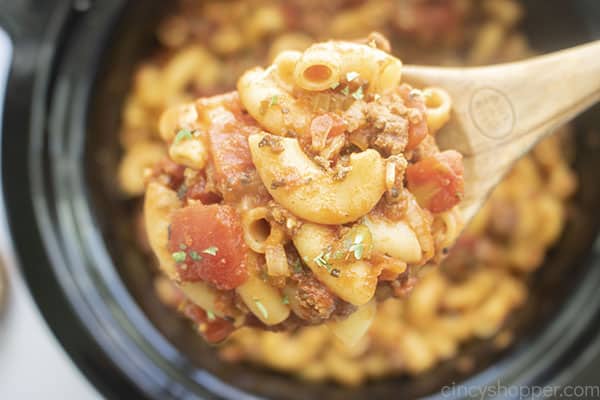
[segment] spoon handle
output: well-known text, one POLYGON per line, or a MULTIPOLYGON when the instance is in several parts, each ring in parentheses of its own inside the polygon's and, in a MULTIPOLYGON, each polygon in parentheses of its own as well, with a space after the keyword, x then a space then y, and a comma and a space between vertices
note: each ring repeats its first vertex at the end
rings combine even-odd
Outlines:
POLYGON ((524 154, 541 138, 600 100, 600 40, 591 43, 523 61, 486 67, 464 68, 404 67, 404 79, 411 83, 423 86, 439 86, 447 90, 453 100, 453 114, 450 124, 437 138, 441 148, 455 148, 465 156, 465 178, 469 185, 465 194, 463 215, 468 219, 478 209, 488 193, 508 170, 515 160, 524 154))
POLYGON ((532 136, 538 139, 552 129, 568 121, 600 99, 600 40, 594 42, 523 61, 484 67, 466 68, 404 67, 404 79, 412 83, 424 86, 439 86, 447 90, 454 101, 453 111, 464 132, 468 132, 470 139, 469 153, 476 153, 490 149, 525 136, 532 136))
POLYGON ((484 89, 487 81, 488 90, 476 88, 471 97, 468 111, 477 129, 483 138, 473 150, 477 152, 489 148, 497 148, 498 144, 509 143, 521 154, 528 150, 536 141, 562 124, 568 121, 600 99, 600 41, 591 43, 526 61, 481 69, 476 80, 484 89))

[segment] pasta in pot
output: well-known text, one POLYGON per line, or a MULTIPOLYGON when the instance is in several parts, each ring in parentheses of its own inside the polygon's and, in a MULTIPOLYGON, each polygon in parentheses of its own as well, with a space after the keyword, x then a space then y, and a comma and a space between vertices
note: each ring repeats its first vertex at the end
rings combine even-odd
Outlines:
MULTIPOLYGON (((428 270, 407 299, 389 299, 379 306, 367 335, 351 347, 340 346, 338 335, 320 327, 305 327, 298 333, 277 333, 249 330, 237 331, 221 350, 221 357, 233 361, 244 360, 289 372, 308 380, 330 379, 343 384, 356 385, 366 380, 399 373, 417 375, 433 368, 439 363, 460 354, 460 345, 472 338, 496 338, 500 349, 513 340, 511 333, 503 328, 503 321, 524 304, 527 298, 527 289, 523 281, 524 275, 515 275, 513 271, 534 270, 538 265, 535 259, 522 259, 519 243, 505 239, 525 230, 528 217, 540 222, 548 218, 563 229, 565 204, 556 199, 573 191, 573 185, 559 195, 550 194, 553 177, 561 174, 566 162, 561 154, 559 137, 550 137, 535 148, 542 159, 552 152, 554 162, 548 176, 541 166, 545 162, 532 155, 527 156, 527 162, 537 167, 532 171, 517 165, 497 188, 476 218, 469 226, 441 267, 428 270), (292 368, 282 368, 268 355, 281 347, 295 347, 308 335, 315 338, 312 346, 305 351, 313 357, 303 359, 292 368), (537 207, 538 201, 551 197, 560 205, 553 216, 546 215, 545 206, 537 207), (510 211, 505 217, 516 211, 502 233, 498 225, 498 206, 510 211), (330 359, 344 357, 342 372, 336 373, 329 368, 330 359), (537 182, 535 190, 525 192, 519 188, 522 184, 537 182), (536 206, 520 209, 523 204, 536 204, 536 206)), ((533 251, 544 248, 551 242, 537 229, 535 233, 527 233, 529 248, 533 251)), ((574 178, 570 173, 571 186, 574 178)), ((293 363, 298 357, 287 361, 293 363)))
MULTIPOLYGON (((193 203, 236 202, 242 230, 236 249, 245 247, 261 255, 246 262, 249 280, 256 276, 279 293, 282 306, 289 306, 287 326, 299 315, 318 325, 337 315, 342 318, 358 308, 340 300, 310 275, 288 240, 304 226, 303 219, 270 202, 272 196, 244 157, 226 168, 214 168, 214 160, 226 160, 222 153, 213 158, 212 147, 240 148, 241 139, 219 135, 194 137, 208 116, 230 101, 222 97, 196 103, 192 100, 234 89, 240 76, 251 67, 272 62, 278 67, 252 70, 247 76, 259 78, 257 104, 260 119, 278 127, 288 122, 301 128, 315 122, 315 130, 297 129, 299 146, 318 167, 333 173, 323 161, 339 157, 347 135, 329 135, 337 129, 336 119, 329 116, 314 119, 324 112, 341 113, 350 131, 379 113, 374 110, 367 116, 361 102, 352 100, 357 87, 351 86, 346 97, 344 84, 297 102, 296 66, 304 50, 314 42, 336 38, 356 39, 376 29, 391 39, 390 43, 374 34, 365 41, 388 53, 390 49, 411 64, 464 64, 476 64, 506 61, 531 55, 525 36, 514 29, 523 13, 516 0, 404 1, 374 0, 363 2, 339 0, 327 3, 299 0, 239 0, 225 1, 181 2, 178 14, 166 16, 157 33, 162 48, 156 57, 144 61, 136 71, 131 91, 125 102, 120 140, 125 150, 119 181, 125 196, 139 199, 145 180, 153 180, 146 190, 163 193, 145 206, 156 222, 147 228, 155 248, 164 247, 170 212, 193 203), (182 130, 177 146, 187 150, 188 132, 207 148, 206 165, 189 168, 164 160, 150 173, 148 167, 170 152, 170 145, 182 130), (293 119, 276 106, 286 102, 287 109, 299 111, 293 119), (239 182, 246 182, 254 197, 236 189, 239 182), (308 304, 305 300, 309 293, 319 293, 319 302, 308 304), (287 257, 287 271, 281 268, 281 251, 287 257), (237 179, 227 181, 231 170, 237 179)), ((401 260, 412 260, 418 254, 437 263, 462 228, 454 210, 413 215, 410 219, 394 214, 396 229, 401 230, 406 248, 394 244, 388 227, 381 228, 378 212, 359 219, 370 228, 374 253, 400 252, 378 257, 382 267, 378 278, 400 296, 414 286, 414 300, 390 300, 380 303, 367 335, 347 348, 331 330, 328 323, 291 332, 265 332, 261 309, 272 311, 264 298, 247 297, 255 312, 231 307, 231 296, 241 305, 237 289, 221 292, 201 281, 173 284, 174 280, 157 275, 156 286, 160 300, 181 310, 210 341, 222 340, 245 321, 262 329, 241 328, 220 350, 221 358, 232 361, 245 360, 309 380, 329 380, 352 385, 391 374, 418 374, 451 357, 462 356, 460 365, 476 365, 461 355, 461 344, 471 338, 495 335, 499 348, 510 343, 513 334, 501 324, 523 304, 527 295, 525 277, 539 266, 547 247, 559 237, 566 217, 565 203, 577 183, 563 155, 561 140, 552 136, 514 169, 469 227, 441 268, 424 268, 418 271, 401 260), (436 301, 416 301, 434 295, 436 301), (416 283, 414 275, 425 275, 416 283)), ((365 132, 355 132, 347 139, 362 152, 375 145, 385 161, 383 167, 384 198, 418 211, 416 199, 393 196, 404 180, 409 161, 402 155, 389 156, 395 147, 388 139, 371 142, 365 132)), ((422 91, 428 134, 417 152, 427 154, 429 138, 448 120, 451 103, 434 87, 422 91)), ((165 272, 175 279, 176 265, 169 252, 154 252, 147 264, 151 265, 159 258, 165 272)), ((148 248, 142 217, 132 216, 142 250, 148 248)), ((209 258, 214 251, 209 244, 198 252, 209 258)), ((266 131, 289 138, 290 132, 266 131)), ((412 170, 411 179, 418 182, 419 171, 412 170)), ((252 129, 244 134, 261 134, 263 129, 252 129)), ((340 71, 338 76, 344 80, 348 71, 340 71)))
POLYGON ((356 342, 368 327, 373 317, 377 287, 384 288, 378 298, 400 293, 405 272, 440 259, 442 251, 432 239, 434 215, 455 209, 463 193, 461 154, 450 150, 439 152, 427 126, 433 123, 438 130, 449 107, 441 89, 436 89, 436 112, 428 116, 425 94, 401 82, 401 61, 372 44, 333 41, 311 45, 303 52, 285 51, 267 69, 255 68, 240 77, 237 92, 199 99, 194 104, 178 105, 165 111, 159 122, 160 135, 167 145, 170 169, 155 169, 146 194, 146 224, 152 249, 161 260, 161 267, 197 309, 226 319, 246 315, 244 323, 289 329, 299 325, 322 323, 335 318, 335 331, 348 342, 356 342), (163 198, 172 198, 174 207, 165 212, 155 210, 163 198))

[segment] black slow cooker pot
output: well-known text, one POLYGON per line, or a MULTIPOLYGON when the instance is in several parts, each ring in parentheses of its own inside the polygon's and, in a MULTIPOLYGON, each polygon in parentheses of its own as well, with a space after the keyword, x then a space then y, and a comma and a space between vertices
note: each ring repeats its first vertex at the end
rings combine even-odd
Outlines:
MULTIPOLYGON (((107 398, 211 398, 360 399, 433 397, 446 398, 481 398, 483 388, 500 388, 501 397, 517 398, 534 392, 507 390, 513 388, 591 385, 600 383, 600 244, 597 240, 600 214, 600 110, 597 106, 576 121, 576 165, 581 187, 572 205, 570 222, 559 244, 550 252, 545 266, 532 278, 530 302, 509 321, 519 338, 515 345, 499 354, 490 352, 492 345, 484 341, 470 344, 464 351, 477 359, 478 370, 468 375, 461 374, 452 360, 417 379, 391 378, 350 390, 327 384, 307 384, 261 368, 223 364, 181 319, 163 307, 152 294, 150 273, 135 250, 126 220, 132 206, 119 199, 114 179, 119 150, 117 136, 121 105, 131 81, 133 66, 155 46, 152 31, 169 3, 160 1, 88 0, 0 0, 0 25, 12 38, 14 50, 5 103, 2 130, 1 177, 12 238, 23 273, 45 319, 74 362, 107 398), (440 389, 453 384, 462 386, 463 390, 440 389)), ((600 38, 600 1, 531 0, 526 2, 528 19, 523 23, 534 47, 541 51, 553 50, 600 38)))

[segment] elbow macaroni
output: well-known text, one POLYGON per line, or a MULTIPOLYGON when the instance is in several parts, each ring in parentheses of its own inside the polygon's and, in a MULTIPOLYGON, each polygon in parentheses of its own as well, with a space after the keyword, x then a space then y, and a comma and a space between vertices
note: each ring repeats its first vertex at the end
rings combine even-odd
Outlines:
MULTIPOLYGON (((369 45, 347 42, 328 42, 312 45, 304 51, 286 50, 276 56, 271 67, 250 69, 238 81, 238 91, 201 99, 189 104, 175 102, 159 119, 158 132, 167 146, 169 159, 156 166, 149 178, 145 211, 151 246, 161 261, 162 268, 179 286, 184 296, 205 313, 188 311, 197 318, 208 318, 204 331, 208 339, 211 323, 228 324, 233 318, 238 326, 253 322, 268 326, 288 326, 337 320, 329 325, 345 343, 356 343, 367 330, 375 312, 375 293, 380 286, 385 296, 401 294, 409 284, 406 278, 412 269, 438 259, 442 251, 436 246, 460 228, 442 213, 457 206, 443 199, 460 198, 454 193, 443 193, 436 210, 420 205, 409 189, 406 172, 413 166, 419 178, 414 185, 436 192, 450 189, 436 186, 462 180, 460 175, 437 177, 438 171, 455 171, 461 168, 427 167, 444 160, 430 135, 447 121, 451 104, 440 89, 432 89, 429 103, 401 81, 401 62, 376 46, 386 41, 380 37, 369 45), (157 203, 169 198, 170 209, 157 207, 157 203)), ((179 93, 184 83, 198 78, 193 67, 210 58, 201 46, 191 46, 164 66, 167 77, 180 70, 180 74, 165 83, 179 93)), ((220 42, 218 51, 227 51, 220 42)))
POLYGON ((354 221, 369 212, 380 199, 385 190, 383 160, 375 150, 369 150, 351 155, 350 166, 351 170, 343 180, 337 181, 310 160, 300 147, 297 139, 287 138, 278 139, 284 149, 280 152, 273 152, 270 147, 261 145, 268 134, 250 135, 249 140, 253 161, 263 182, 275 200, 296 215, 312 222, 328 224, 339 224, 354 221), (274 187, 273 182, 284 177, 296 177, 301 182, 292 182, 280 187, 274 187))
POLYGON ((326 284, 328 288, 344 300, 354 305, 362 305, 367 303, 374 295, 377 283, 377 272, 369 262, 357 260, 347 262, 343 261, 334 263, 332 267, 338 268, 341 272, 339 277, 333 276, 326 266, 315 261, 323 253, 323 249, 333 244, 335 240, 332 229, 324 226, 307 223, 301 227, 293 238, 294 243, 301 257, 318 279, 326 284))
POLYGON ((399 85, 401 77, 401 62, 383 51, 373 47, 346 42, 327 42, 313 45, 303 52, 293 51, 285 51, 275 58, 273 65, 266 69, 256 68, 245 73, 239 80, 237 87, 241 98, 249 113, 269 132, 284 136, 290 130, 302 133, 306 131, 308 124, 308 118, 314 114, 305 101, 301 101, 293 95, 294 86, 308 91, 307 96, 317 97, 321 91, 338 86, 342 79, 353 76, 367 82, 365 93, 381 95, 389 92, 399 85), (264 104, 277 97, 277 107, 263 108, 264 104))
MULTIPOLYGON (((243 327, 220 349, 222 358, 232 361, 244 360, 291 374, 305 380, 329 380, 346 385, 357 385, 367 380, 405 373, 418 374, 461 352, 461 344, 472 337, 487 336, 501 329, 493 343, 501 348, 511 342, 512 334, 500 325, 506 317, 516 313, 526 294, 522 278, 537 267, 545 250, 561 232, 566 216, 565 201, 575 189, 576 181, 562 154, 564 146, 554 136, 539 145, 529 157, 539 167, 533 170, 521 166, 515 169, 468 228, 464 243, 444 266, 427 272, 442 275, 445 289, 433 318, 427 313, 430 324, 414 324, 406 315, 406 300, 387 301, 378 305, 377 314, 367 335, 349 350, 324 326, 304 328, 295 332, 265 332, 243 327), (457 278, 455 264, 464 245, 476 262, 467 276, 457 278), (504 242, 495 240, 499 236, 515 238, 504 242)), ((519 2, 511 0, 444 2, 406 2, 400 5, 386 0, 375 0, 363 3, 345 2, 338 7, 328 3, 295 2, 292 20, 287 4, 270 0, 235 1, 229 2, 186 2, 183 12, 167 17, 160 27, 158 38, 164 49, 151 62, 144 62, 136 74, 133 88, 124 107, 120 139, 125 149, 133 149, 161 137, 163 130, 156 127, 164 108, 195 96, 234 89, 237 78, 250 66, 263 64, 274 59, 281 50, 304 50, 315 40, 332 37, 354 39, 377 29, 390 35, 395 48, 412 63, 458 65, 464 53, 474 63, 501 62, 531 56, 526 37, 514 29, 524 11, 519 2), (173 68, 171 61, 200 43, 208 56, 191 68, 173 68), (435 22, 422 16, 437 15, 435 22), (167 79, 166 72, 174 76, 167 79)), ((445 247, 460 230, 452 220, 454 212, 444 212, 433 217, 431 240, 422 239, 423 221, 405 221, 416 233, 425 258, 433 242, 436 249, 445 247)), ((288 94, 294 91, 294 72, 299 53, 293 52, 289 68, 280 67, 271 79, 288 94)), ((282 214, 268 217, 271 227, 281 227, 286 238, 303 222, 282 214)), ((133 186, 120 179, 118 184, 131 196, 140 196, 143 168, 133 168, 133 186)), ((174 111, 175 122, 162 139, 170 143, 180 128, 198 129, 178 120, 186 114, 174 111)), ((318 107, 339 107, 327 90, 313 97, 318 107)), ((265 115, 275 114, 275 125, 300 117, 284 115, 278 107, 267 107, 265 115)), ((430 103, 427 108, 427 121, 430 133, 435 131, 430 103)), ((280 97, 278 103, 293 111, 293 98, 280 97)), ((271 213, 270 207, 254 198, 247 210, 264 207, 271 213)), ((397 188, 393 179, 386 179, 387 197, 397 188)), ((287 285, 281 292, 288 295, 291 308, 296 300, 287 285)), ((355 142, 364 150, 371 145, 358 136, 355 142)), ((204 298, 196 303, 208 311, 211 303, 204 298)), ((272 97, 257 96, 258 112, 262 101, 272 97)), ((199 175, 211 170, 211 159, 199 175)), ((420 282, 414 292, 428 289, 420 282)), ((363 105, 357 100, 351 109, 360 109, 363 105)), ((307 118, 296 125, 301 128, 311 120, 307 118)), ((272 133, 284 136, 291 133, 283 130, 272 133)), ((284 249, 289 253, 289 243, 283 242, 284 249)), ((458 366, 468 366, 463 357, 458 366)), ((196 111, 195 104, 189 104, 189 110, 196 111)), ((199 119, 195 116, 189 120, 194 124, 199 119)), ((289 266, 294 274, 292 259, 289 266)))
POLYGON ((452 102, 448 93, 444 89, 430 87, 425 89, 423 93, 425 97, 427 124, 430 132, 434 134, 449 121, 451 112, 452 102))

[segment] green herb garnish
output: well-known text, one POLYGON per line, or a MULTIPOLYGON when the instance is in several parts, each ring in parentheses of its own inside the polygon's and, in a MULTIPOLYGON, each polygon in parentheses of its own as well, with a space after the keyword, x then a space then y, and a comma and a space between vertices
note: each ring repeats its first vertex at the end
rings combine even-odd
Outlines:
POLYGON ((342 94, 347 96, 348 94, 349 96, 349 87, 347 86, 345 87, 341 90, 341 92, 342 94))
POLYGON ((352 97, 356 100, 362 100, 364 96, 362 86, 360 86, 352 95, 352 97))
POLYGON ((180 249, 182 250, 186 250, 187 246, 183 243, 182 242, 179 246, 180 249))
POLYGON ((215 314, 210 310, 207 310, 206 313, 209 321, 214 321, 216 318, 215 314))
POLYGON ((353 252, 355 259, 359 260, 362 258, 364 250, 363 235, 359 233, 355 237, 354 241, 347 251, 352 252, 353 252))
POLYGON ((214 256, 217 254, 218 250, 219 249, 215 246, 210 246, 202 251, 202 253, 208 254, 214 256))
POLYGON ((347 73, 346 76, 347 81, 350 82, 358 77, 359 77, 360 74, 359 73, 354 71, 351 71, 347 73))
POLYGON ((268 319, 268 312, 266 308, 263 304, 259 299, 254 299, 254 301, 261 314, 262 314, 265 319, 268 319))
POLYGON ((179 130, 175 137, 174 142, 175 144, 178 143, 183 140, 192 138, 192 132, 186 129, 182 129, 180 130, 179 130))
POLYGON ((197 252, 193 250, 189 252, 189 254, 190 258, 195 261, 199 261, 202 260, 202 256, 197 253, 197 252))
POLYGON ((331 264, 327 261, 328 257, 322 252, 316 257, 315 257, 313 261, 319 266, 328 270, 329 271, 331 267, 331 264))
POLYGON ((269 106, 273 106, 278 104, 278 96, 275 95, 271 97, 270 101, 269 106))
POLYGON ((333 259, 336 260, 342 260, 344 258, 345 254, 343 251, 339 250, 338 250, 333 253, 333 259))
POLYGON ((175 262, 180 263, 185 261, 186 259, 186 253, 183 251, 180 251, 172 253, 172 257, 175 262))
POLYGON ((289 299, 287 295, 284 295, 282 299, 282 303, 285 305, 288 305, 289 303, 289 299))

